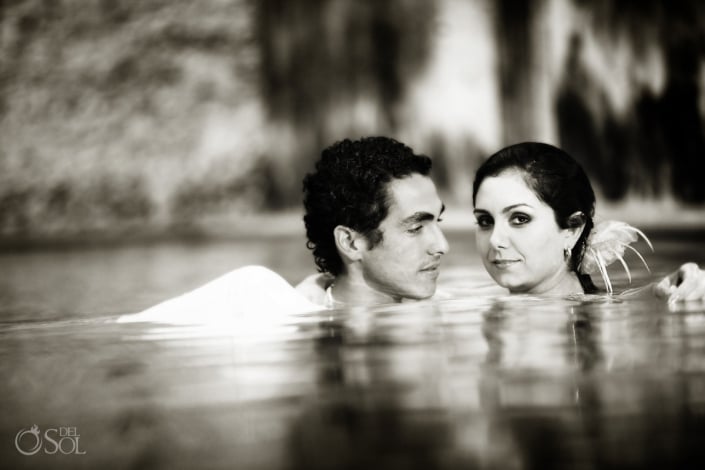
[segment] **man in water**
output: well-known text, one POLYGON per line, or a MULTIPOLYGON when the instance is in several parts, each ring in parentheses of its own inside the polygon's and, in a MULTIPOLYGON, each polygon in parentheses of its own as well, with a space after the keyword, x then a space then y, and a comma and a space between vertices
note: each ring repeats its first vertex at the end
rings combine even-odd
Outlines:
POLYGON ((312 286, 310 281, 302 283, 298 289, 316 303, 329 307, 347 305, 367 305, 429 298, 434 294, 442 256, 448 252, 449 246, 439 225, 444 206, 429 175, 432 164, 430 157, 416 154, 406 145, 387 137, 369 137, 356 140, 342 140, 325 149, 313 172, 303 180, 306 234, 317 265, 321 271, 330 275, 317 278, 321 283, 312 286))
POLYGON ((237 322, 245 318, 265 321, 285 315, 300 313, 347 305, 369 305, 429 298, 434 295, 442 256, 448 251, 448 244, 439 226, 444 207, 430 178, 431 158, 414 153, 408 146, 387 137, 368 137, 356 141, 342 140, 325 149, 313 172, 304 178, 305 223, 309 246, 313 251, 315 262, 324 274, 312 276, 295 289, 276 273, 262 266, 248 266, 236 269, 190 292, 163 302, 140 313, 121 317, 120 322, 151 321, 183 324, 237 322))

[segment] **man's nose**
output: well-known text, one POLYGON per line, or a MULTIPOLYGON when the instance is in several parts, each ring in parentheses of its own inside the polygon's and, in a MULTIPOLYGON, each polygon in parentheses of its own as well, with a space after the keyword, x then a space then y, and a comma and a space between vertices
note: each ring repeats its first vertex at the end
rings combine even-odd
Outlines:
POLYGON ((429 250, 430 254, 444 254, 448 253, 449 249, 449 245, 447 240, 443 232, 439 226, 436 226, 434 231, 432 243, 429 250))

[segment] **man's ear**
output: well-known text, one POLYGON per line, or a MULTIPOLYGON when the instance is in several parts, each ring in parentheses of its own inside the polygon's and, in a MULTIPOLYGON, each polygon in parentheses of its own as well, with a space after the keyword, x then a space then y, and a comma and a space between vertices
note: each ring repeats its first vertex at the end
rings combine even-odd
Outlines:
POLYGON ((345 226, 339 225, 334 228, 333 234, 336 246, 340 254, 340 256, 349 261, 356 261, 360 260, 364 252, 367 248, 367 242, 364 236, 355 230, 345 226))
POLYGON ((568 217, 566 233, 567 243, 567 247, 571 249, 574 247, 583 231, 587 220, 584 213, 580 211, 576 211, 568 217))

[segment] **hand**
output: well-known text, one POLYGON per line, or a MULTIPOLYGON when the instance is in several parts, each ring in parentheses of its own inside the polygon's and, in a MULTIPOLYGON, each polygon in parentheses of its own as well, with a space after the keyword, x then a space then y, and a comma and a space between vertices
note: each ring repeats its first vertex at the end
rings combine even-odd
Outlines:
POLYGON ((676 271, 665 277, 654 286, 654 292, 657 297, 663 298, 667 298, 669 303, 684 301, 705 300, 705 271, 699 268, 697 264, 693 263, 685 263, 676 271))

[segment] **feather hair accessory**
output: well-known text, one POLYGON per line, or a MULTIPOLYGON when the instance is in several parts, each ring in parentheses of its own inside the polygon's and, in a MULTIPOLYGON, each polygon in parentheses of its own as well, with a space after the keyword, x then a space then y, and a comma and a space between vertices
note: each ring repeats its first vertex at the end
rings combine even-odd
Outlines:
POLYGON ((629 282, 631 282, 631 273, 623 257, 626 248, 633 251, 644 264, 647 270, 649 270, 647 263, 639 252, 629 244, 636 242, 640 235, 653 251, 652 244, 642 231, 623 222, 610 220, 601 222, 595 225, 588 238, 586 244, 584 256, 579 269, 580 273, 587 274, 599 272, 602 278, 608 293, 612 294, 613 290, 606 268, 616 260, 619 260, 628 276, 629 282))

